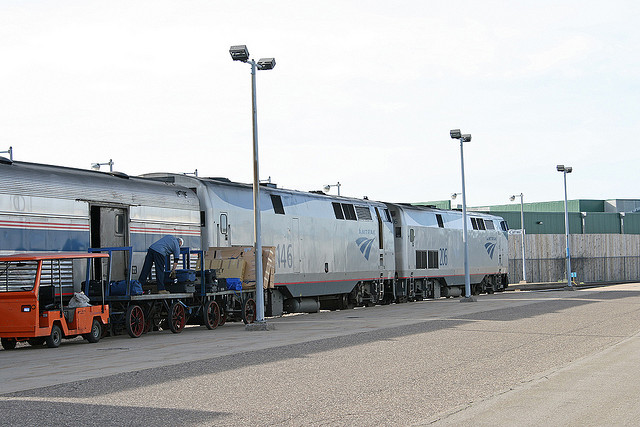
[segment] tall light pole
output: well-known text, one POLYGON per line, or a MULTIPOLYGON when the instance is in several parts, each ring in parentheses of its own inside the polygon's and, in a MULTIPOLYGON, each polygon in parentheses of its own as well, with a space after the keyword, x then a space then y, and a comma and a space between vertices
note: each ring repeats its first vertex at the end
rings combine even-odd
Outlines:
POLYGON ((256 84, 256 70, 272 70, 275 66, 275 58, 263 58, 257 61, 250 59, 248 50, 246 45, 230 46, 229 53, 234 61, 240 61, 251 65, 252 101, 253 145, 253 169, 254 173, 253 180, 254 216, 254 239, 256 282, 256 322, 262 324, 266 324, 264 316, 263 266, 262 261, 261 226, 259 200, 259 171, 258 148, 257 123, 256 84))
POLYGON ((527 283, 526 276, 526 268, 525 245, 525 228, 524 224, 523 205, 523 192, 518 195, 514 195, 510 196, 510 201, 514 201, 516 197, 520 197, 521 211, 521 237, 522 243, 521 241, 522 259, 523 259, 522 264, 522 277, 523 275, 522 283, 527 283))
POLYGON ((572 285, 571 262, 570 255, 569 232, 568 212, 567 201, 567 194, 566 175, 572 172, 572 167, 561 165, 557 165, 557 171, 562 172, 564 180, 564 202, 565 224, 566 250, 566 264, 567 286, 568 287, 564 289, 572 290, 576 289, 572 285))
POLYGON ((471 302, 476 301, 471 295, 470 280, 469 263, 468 248, 467 229, 466 198, 464 168, 463 143, 471 141, 471 134, 462 134, 459 129, 450 130, 450 135, 452 139, 458 139, 460 142, 461 170, 462 181, 463 229, 464 259, 465 281, 465 298, 461 299, 461 302, 471 302))

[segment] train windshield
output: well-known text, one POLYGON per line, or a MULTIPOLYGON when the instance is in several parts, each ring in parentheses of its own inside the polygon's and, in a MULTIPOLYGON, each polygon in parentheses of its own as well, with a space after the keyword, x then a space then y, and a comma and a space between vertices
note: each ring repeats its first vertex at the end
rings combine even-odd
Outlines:
POLYGON ((37 261, 11 261, 7 262, 0 262, 0 292, 16 292, 31 291, 35 285, 38 263, 37 261))

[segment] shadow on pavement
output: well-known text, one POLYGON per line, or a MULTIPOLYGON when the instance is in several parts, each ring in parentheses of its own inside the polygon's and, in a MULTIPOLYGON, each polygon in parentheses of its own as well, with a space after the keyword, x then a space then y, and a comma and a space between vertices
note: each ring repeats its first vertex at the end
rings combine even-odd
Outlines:
POLYGON ((2 402, 2 425, 39 426, 45 425, 66 426, 102 426, 111 425, 128 426, 151 425, 214 425, 227 413, 178 409, 104 405, 78 403, 23 400, 7 400, 2 402))

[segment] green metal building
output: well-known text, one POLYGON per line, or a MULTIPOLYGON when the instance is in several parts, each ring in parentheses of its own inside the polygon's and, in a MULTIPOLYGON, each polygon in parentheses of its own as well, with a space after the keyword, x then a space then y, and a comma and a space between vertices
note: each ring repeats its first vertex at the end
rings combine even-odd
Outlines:
MULTIPOLYGON (((569 234, 640 234, 640 200, 632 199, 592 200, 586 199, 568 200, 569 234)), ((527 234, 565 234, 564 213, 564 201, 524 203, 524 227, 527 234)), ((470 207, 469 211, 487 212, 504 218, 511 229, 521 229, 520 203, 478 207, 470 207)), ((441 209, 447 209, 458 208, 456 203, 453 207, 451 200, 417 203, 419 205, 431 205, 441 209)))

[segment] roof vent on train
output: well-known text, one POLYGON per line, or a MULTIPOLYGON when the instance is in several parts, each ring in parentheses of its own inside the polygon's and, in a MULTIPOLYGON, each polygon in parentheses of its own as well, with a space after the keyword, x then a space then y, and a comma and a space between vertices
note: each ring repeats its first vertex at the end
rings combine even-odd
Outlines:
POLYGON ((232 183, 231 182, 231 180, 227 178, 223 177, 210 177, 207 179, 214 180, 224 182, 232 183))
POLYGON ((109 172, 109 175, 113 175, 112 176, 124 179, 129 179, 129 176, 123 172, 113 171, 114 172, 109 172))
POLYGON ((0 156, 0 164, 4 164, 11 165, 13 164, 13 161, 5 157, 0 156))

